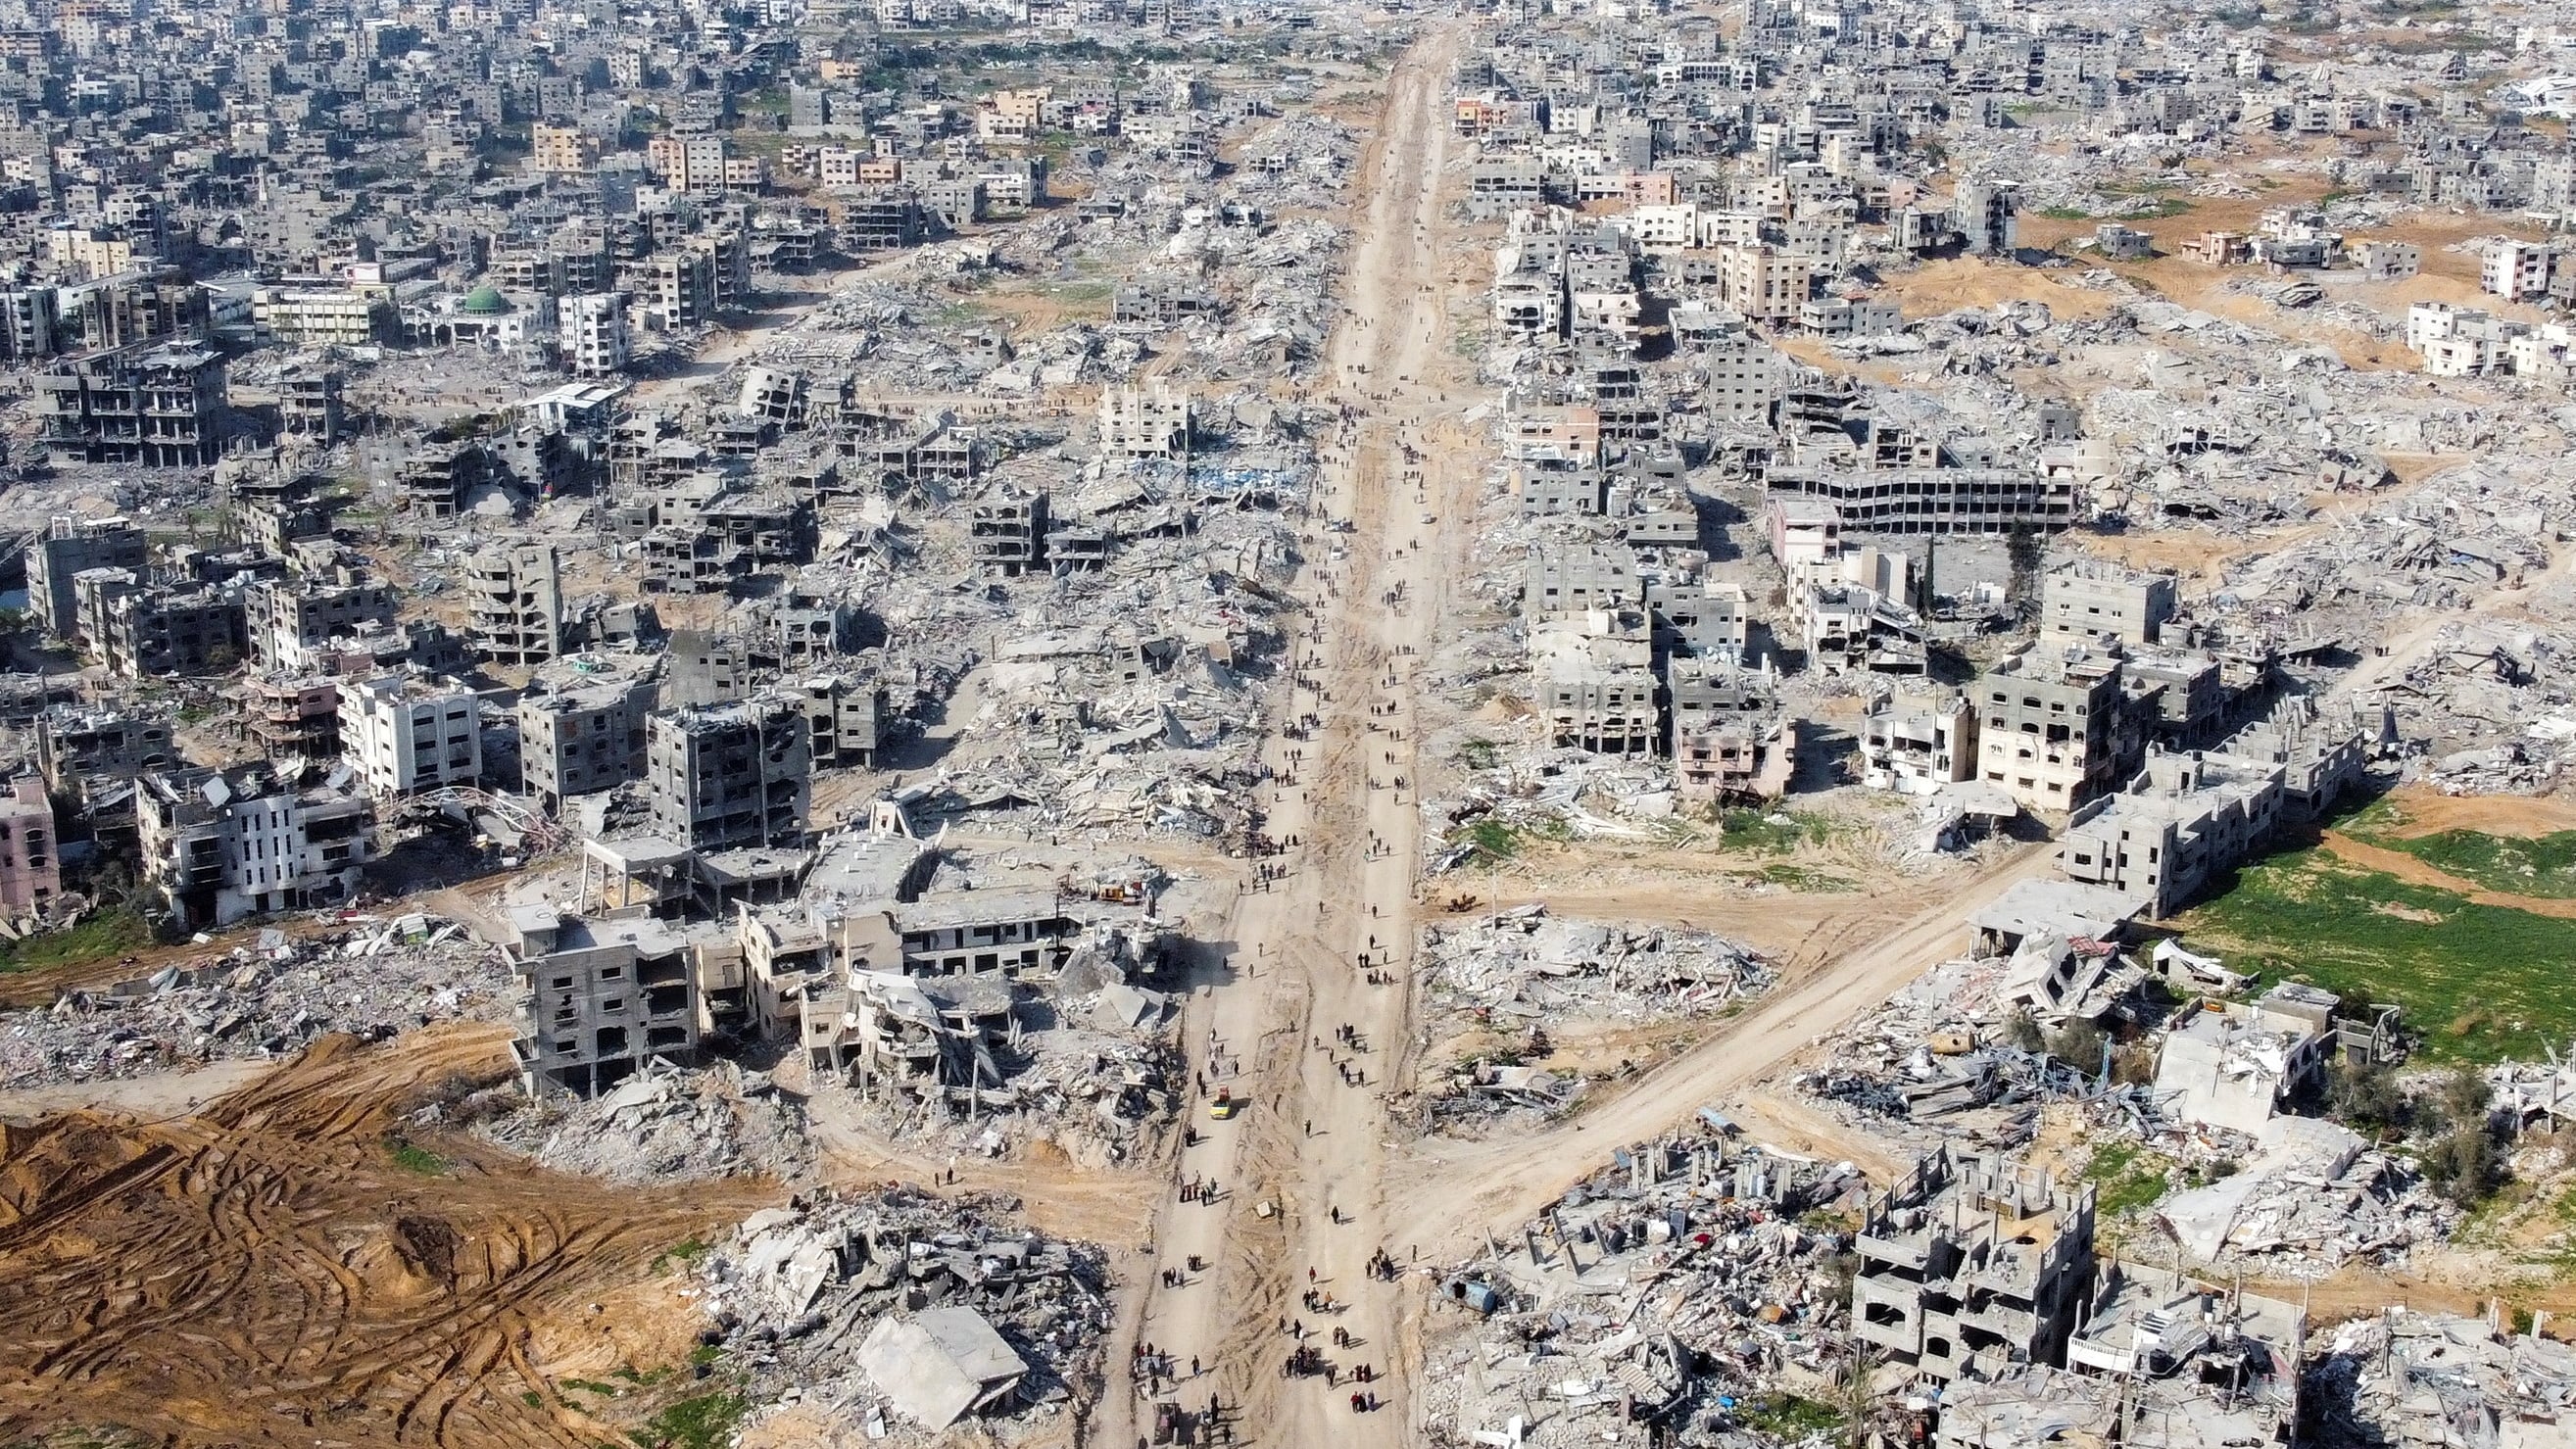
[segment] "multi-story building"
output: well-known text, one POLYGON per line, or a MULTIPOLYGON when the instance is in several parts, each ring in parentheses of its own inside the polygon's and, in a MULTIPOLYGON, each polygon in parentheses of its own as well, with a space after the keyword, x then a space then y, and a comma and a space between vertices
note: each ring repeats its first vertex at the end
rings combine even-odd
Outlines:
POLYGON ((57 292, 51 287, 27 286, 0 289, 0 360, 18 363, 34 362, 54 355, 59 347, 60 328, 57 292))
POLYGON ((2152 754, 2139 778, 2127 789, 2076 810, 2060 839, 2057 867, 2068 879, 2118 889, 2150 918, 2160 919, 2178 910, 2214 877, 2238 865, 2278 824, 2284 801, 2282 768, 2192 754, 2152 754))
POLYGON ((1861 1261, 1851 1283, 1854 1334, 1884 1357, 1935 1383, 1993 1378, 2016 1364, 2063 1364, 2067 1345, 2088 1310, 2093 1277, 2094 1189, 2090 1183, 2061 1182, 2007 1160, 1952 1156, 1946 1147, 1921 1158, 1912 1171, 1870 1202, 1854 1247, 1861 1261))
POLYGON ((1765 243, 1720 248, 1719 296, 1725 306, 1748 318, 1775 326, 1797 321, 1813 289, 1813 264, 1809 259, 1784 252, 1765 243))
POLYGON ((626 295, 620 292, 573 293, 561 298, 559 335, 568 368, 577 376, 598 377, 621 373, 632 356, 626 313, 626 295))
POLYGON ((600 149, 598 139, 577 127, 551 125, 540 122, 531 126, 531 156, 528 164, 532 171, 545 174, 586 174, 597 165, 600 149))
POLYGON ((401 796, 449 785, 473 785, 481 775, 482 759, 479 708, 474 692, 452 680, 435 682, 398 674, 347 683, 340 691, 339 718, 343 754, 377 798, 401 796))
POLYGON ((97 569, 84 572, 75 579, 80 633, 112 672, 131 678, 155 675, 198 675, 228 673, 247 658, 248 645, 243 604, 238 593, 216 588, 186 590, 138 583, 130 570, 97 569))
POLYGON ((53 518, 44 536, 30 543, 26 558, 30 609, 47 632, 64 638, 74 637, 77 630, 77 599, 73 579, 82 572, 99 568, 131 570, 139 577, 149 566, 149 545, 144 531, 123 518, 86 520, 66 516, 53 518))
POLYGON ((2134 771, 2141 750, 2139 734, 2125 706, 2117 658, 2074 647, 2060 651, 2031 650, 2014 656, 1975 682, 1970 692, 1979 712, 1979 756, 1983 780, 2007 790, 2023 807, 2063 813, 2118 788, 2134 771))
POLYGON ((714 708, 671 711, 651 716, 647 732, 646 782, 653 834, 696 850, 802 845, 806 833, 810 783, 810 726, 802 710, 782 701, 753 701, 714 708))
POLYGON ((60 301, 60 323, 66 331, 76 330, 80 348, 93 351, 138 348, 154 343, 180 345, 205 342, 211 336, 212 316, 208 292, 176 267, 154 267, 125 272, 65 290, 60 301))
POLYGON ((309 770, 337 760, 342 752, 338 714, 340 698, 338 682, 332 678, 286 675, 255 676, 244 684, 241 695, 242 723, 245 734, 271 761, 292 762, 309 770))
POLYGON ((384 293, 348 288, 306 288, 254 288, 251 300, 253 324, 259 337, 288 346, 364 346, 384 341, 394 322, 394 306, 384 293))
POLYGON ((33 774, 13 776, 0 799, 0 907, 14 913, 45 910, 61 892, 58 840, 52 808, 43 777, 33 774))
POLYGON ((469 636, 479 656, 496 663, 525 666, 555 658, 561 653, 563 611, 560 588, 558 550, 546 543, 521 543, 490 547, 472 556, 467 567, 469 636))
POLYGON ((551 810, 560 810, 565 800, 643 778, 645 770, 648 719, 654 708, 655 687, 649 680, 631 679, 583 683, 523 696, 516 707, 524 789, 551 810))
POLYGON ((242 594, 252 654, 268 668, 300 670, 315 668, 320 650, 332 640, 364 633, 369 626, 391 625, 396 613, 394 590, 388 585, 360 581, 332 582, 312 578, 259 580, 247 586, 242 594))
POLYGON ((666 331, 703 326, 713 322, 718 305, 715 257, 706 252, 693 249, 658 253, 644 261, 640 275, 643 317, 648 327, 666 331))
POLYGON ((556 1088, 586 1099, 611 1088, 657 1056, 683 1066, 692 1062, 698 1047, 699 1011, 697 968, 689 941, 668 924, 648 917, 607 920, 566 919, 541 904, 511 911, 513 972, 526 996, 519 1037, 511 1046, 525 1086, 533 1094, 556 1088))
POLYGON ((1971 701, 1956 694, 1909 694, 1901 691, 1870 711, 1865 721, 1860 750, 1866 786, 1911 795, 1933 795, 1947 786, 1975 779, 1978 766, 1978 715, 1971 701))
POLYGON ((37 763, 51 790, 86 806, 92 794, 88 781, 94 778, 122 787, 143 771, 167 767, 177 759, 170 719, 104 706, 66 703, 50 706, 36 721, 37 763))
POLYGON ((365 864, 373 857, 372 810, 366 800, 328 789, 293 789, 264 761, 226 769, 188 768, 149 771, 138 778, 138 835, 147 879, 164 894, 177 924, 186 929, 223 926, 255 914, 344 904, 355 897, 365 864))
POLYGON ((2547 244, 2507 240, 2494 243, 2481 258, 2481 286, 2485 292, 2512 300, 2533 300, 2547 295, 2557 259, 2557 250, 2547 244))
POLYGON ((224 436, 225 364, 218 353, 198 345, 145 346, 79 355, 58 361, 36 376, 38 442, 57 463, 125 464, 152 467, 207 467, 219 460, 224 436))
POLYGON ((2072 562, 2050 572, 2043 581, 2041 635, 2048 643, 2099 644, 2106 636, 2128 646, 2156 644, 2160 627, 2178 613, 2177 581, 2170 575, 2134 573, 2114 565, 2090 560, 2072 562))

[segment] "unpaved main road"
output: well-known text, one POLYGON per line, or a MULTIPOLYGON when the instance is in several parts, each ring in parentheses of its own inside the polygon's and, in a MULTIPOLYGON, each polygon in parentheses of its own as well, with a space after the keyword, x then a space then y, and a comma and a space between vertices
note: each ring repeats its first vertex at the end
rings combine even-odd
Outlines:
MULTIPOLYGON (((2043 847, 2016 851, 1905 920, 1857 931, 1822 921, 1781 987, 1707 1040, 1576 1119, 1536 1134, 1489 1142, 1394 1142, 1383 1091, 1413 1078, 1412 950, 1420 849, 1418 711, 1429 701, 1421 671, 1465 578, 1483 473, 1477 436, 1460 415, 1472 397, 1433 379, 1446 369, 1441 179, 1450 151, 1443 87, 1468 27, 1451 22, 1415 45, 1391 76, 1379 134, 1367 152, 1345 306, 1318 401, 1342 406, 1348 422, 1331 447, 1299 592, 1306 629, 1295 650, 1300 680, 1265 756, 1283 778, 1264 805, 1273 837, 1298 839, 1283 880, 1244 895, 1184 1020, 1192 1072, 1249 1104, 1233 1121, 1217 1122, 1194 1100, 1190 1119, 1204 1139, 1185 1150, 1161 1204, 1141 1298, 1124 1321, 1093 1443, 1123 1449, 1150 1425, 1153 1397, 1195 1412, 1220 1399, 1241 1443, 1397 1446, 1419 1436, 1408 1393, 1418 1278, 1387 1283, 1364 1272, 1372 1253, 1436 1263, 1517 1225, 1623 1144, 1662 1134, 1708 1103, 1744 1093, 1823 1033, 1875 1004, 1958 943, 1965 915, 2047 866, 2043 847), (1180 1379, 1130 1394, 1122 1376, 1133 1345, 1154 1345, 1180 1379), (1293 1341, 1291 1325, 1334 1366, 1338 1383, 1282 1375, 1293 1341), (1379 1410, 1354 1412, 1348 1370, 1372 1366, 1379 1410), (1210 1180, 1221 1190, 1213 1201, 1180 1202, 1178 1183, 1210 1180)), ((1885 923, 1888 901, 1861 899, 1855 914, 1885 923)))
MULTIPOLYGON (((1194 1101, 1192 1119, 1206 1139, 1182 1154, 1181 1176, 1216 1181, 1221 1193, 1211 1202, 1165 1201, 1135 1339, 1171 1356, 1183 1380, 1162 1395, 1193 1411, 1220 1397, 1240 1440, 1276 1444, 1397 1445, 1407 1436, 1398 1285, 1367 1276, 1368 1257, 1387 1240, 1385 1087, 1407 1076, 1401 1053, 1412 1036, 1406 990, 1418 840, 1415 679, 1446 602, 1447 562, 1463 557, 1479 479, 1451 405, 1422 385, 1445 332, 1438 200, 1450 143, 1442 110, 1446 77, 1468 29, 1454 22, 1411 50, 1389 79, 1384 122, 1367 155, 1343 318, 1315 402, 1343 408, 1347 421, 1330 447, 1299 587, 1304 626, 1294 649, 1300 678, 1265 756, 1281 778, 1266 806, 1273 838, 1299 840, 1274 887, 1246 894, 1233 918, 1226 953, 1186 1018, 1192 1069, 1250 1104, 1234 1121, 1216 1122, 1194 1101), (1300 1325, 1334 1368, 1333 1378, 1282 1376, 1295 1341, 1281 1325, 1300 1325), (1379 1409, 1355 1412, 1349 1372, 1369 1366, 1379 1409), (1318 1312, 1302 1300, 1311 1289, 1334 1306, 1318 1312)), ((1151 1411, 1114 1381, 1097 1443, 1132 1444, 1151 1411)))

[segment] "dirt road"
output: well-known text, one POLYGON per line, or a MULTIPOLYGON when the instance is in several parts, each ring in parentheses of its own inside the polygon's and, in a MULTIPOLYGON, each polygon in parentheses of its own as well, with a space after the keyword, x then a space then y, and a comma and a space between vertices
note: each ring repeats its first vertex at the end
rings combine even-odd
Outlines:
POLYGON ((1294 648, 1298 679, 1265 757, 1276 774, 1266 830, 1298 845, 1271 863, 1285 873, 1248 891, 1233 917, 1229 952, 1194 997, 1184 1028, 1194 1076, 1245 1105, 1227 1121, 1192 1103, 1192 1125, 1205 1139, 1186 1150, 1163 1207, 1146 1294, 1129 1332, 1167 1357, 1177 1382, 1104 1405, 1098 1443, 1130 1444, 1144 1402, 1163 1397, 1195 1412, 1217 1398, 1242 1442, 1396 1446, 1408 1431, 1399 1285, 1368 1270, 1385 1237, 1386 1089, 1407 1076, 1402 1054, 1413 1033, 1406 991, 1418 841, 1415 678, 1446 601, 1442 560, 1461 558, 1481 476, 1450 404, 1424 385, 1445 333, 1444 288, 1435 243, 1449 138, 1440 112, 1446 76, 1467 31, 1455 24, 1417 45, 1389 78, 1384 122, 1366 157, 1344 319, 1333 336, 1324 401, 1342 406, 1345 422, 1329 449, 1299 589, 1306 624, 1294 648), (1288 1358, 1301 1345, 1318 1353, 1318 1372, 1289 1377, 1288 1358), (1183 1202, 1180 1183, 1213 1185, 1183 1202), (1375 1395, 1378 1408, 1356 1409, 1353 1395, 1375 1395))
POLYGON ((1924 968, 1965 945, 1967 917, 2022 880, 2045 873, 2051 857, 2045 844, 2024 846, 1886 935, 1819 965, 1791 972, 1774 990, 1699 1046, 1639 1078, 1625 1092, 1541 1133, 1490 1141, 1427 1140, 1394 1169, 1408 1181, 1460 1184, 1459 1191, 1417 1195, 1390 1227, 1407 1251, 1418 1245, 1426 1259, 1454 1256, 1478 1244, 1487 1232, 1506 1237, 1567 1187, 1603 1164, 1613 1149, 1657 1136, 1704 1108, 1747 1090, 1834 1028, 1889 997, 1924 968))

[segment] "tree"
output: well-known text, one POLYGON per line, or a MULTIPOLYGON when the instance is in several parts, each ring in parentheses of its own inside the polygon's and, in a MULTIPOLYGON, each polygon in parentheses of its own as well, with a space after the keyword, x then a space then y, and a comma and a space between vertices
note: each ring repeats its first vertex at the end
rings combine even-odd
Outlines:
POLYGON ((2492 1132, 2482 1123, 2454 1126, 2420 1151, 2417 1161, 2427 1183, 2435 1191, 2461 1209, 2474 1208, 2496 1192, 2505 1180, 2503 1153, 2492 1132))
POLYGON ((1834 1380, 1834 1408, 1843 1418, 1843 1441, 1848 1449, 1866 1449, 1871 1441, 1870 1427, 1877 1407, 1877 1397, 1873 1384, 1875 1353, 1855 1332, 1849 1338, 1849 1356, 1834 1380))
POLYGON ((2024 1007, 2016 1006, 2001 1025, 2002 1039, 2008 1044, 2022 1051, 2035 1053, 2044 1049, 2045 1042, 2042 1030, 2024 1007))
POLYGON ((2088 1075, 2102 1071, 2104 1049, 2108 1039, 2101 1029, 2088 1021, 2071 1020, 2059 1028, 2049 1039, 2048 1050, 2054 1056, 2088 1075))
POLYGON ((2036 524, 2026 519, 2014 522, 2008 533, 2006 543, 2010 572, 2009 589, 2011 598, 2017 607, 2028 610, 2037 604, 2040 584, 2040 571, 2045 561, 2045 541, 2036 524))
POLYGON ((2459 1066, 2436 1083, 2434 1094, 2440 1108, 2441 1120, 2457 1129, 2472 1125, 2484 1130, 2492 1097, 2492 1089, 2485 1075, 2474 1067, 2459 1066))
POLYGON ((2404 1129, 2414 1117, 2411 1107, 2389 1064, 2376 1062, 2352 1064, 2339 1057, 2330 1061, 2327 1072, 2326 1103, 2328 1114, 2360 1132, 2377 1133, 2404 1129))

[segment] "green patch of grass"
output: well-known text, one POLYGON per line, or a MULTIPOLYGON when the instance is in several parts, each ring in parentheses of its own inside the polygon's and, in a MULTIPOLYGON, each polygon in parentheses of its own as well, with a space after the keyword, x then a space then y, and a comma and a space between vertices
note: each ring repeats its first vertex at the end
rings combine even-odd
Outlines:
POLYGON ((1115 283, 1108 281, 1069 281, 1052 284, 1046 288, 1047 293, 1060 302, 1068 304, 1096 304, 1110 302, 1116 290, 1115 283))
POLYGON ((2170 1161, 2133 1143, 2117 1142, 2098 1145, 2081 1176, 2096 1185, 2096 1208, 2099 1215, 2109 1217, 2154 1205, 2168 1190, 2170 1161))
POLYGON ((931 310, 927 320, 932 327, 949 328, 968 326, 989 320, 994 315, 991 309, 983 304, 969 300, 946 302, 931 310))
POLYGON ((1849 878, 1832 872, 1794 864, 1776 862, 1765 865, 1750 878, 1798 892, 1825 893, 1848 891, 1855 888, 1855 883, 1849 878))
POLYGON ((0 973, 79 964, 122 956, 154 944, 154 931, 151 923, 129 908, 119 908, 93 913, 70 928, 0 944, 0 973))
POLYGON ((1461 759, 1470 769, 1482 771, 1495 768, 1499 761, 1500 747, 1492 740, 1477 738, 1465 741, 1460 748, 1461 759))
POLYGON ((537 1390, 531 1389, 522 1392, 520 1396, 524 1404, 531 1409, 541 1408, 544 1402, 543 1396, 537 1390))
POLYGON ((2081 208, 2066 206, 2058 206, 2041 209, 2036 214, 2044 218, 2062 221, 2078 221, 2092 219, 2094 214, 2081 208))
POLYGON ((2475 904, 2457 893, 2406 883, 2382 873, 2352 869, 2320 849, 2288 853, 2241 871, 2226 892, 2180 919, 2185 935, 2237 956, 2235 964, 2270 980, 2295 978, 2355 999, 2396 1003, 2423 1040, 2420 1055, 2429 1061, 2474 1063, 2542 1057, 2544 1043, 2563 1043, 2576 1033, 2576 994, 2565 991, 2563 962, 2576 954, 2576 923, 2506 907, 2475 904))
POLYGON ((687 1267, 693 1265, 709 1251, 709 1245, 694 1236, 658 1255, 651 1261, 650 1270, 658 1274, 667 1267, 687 1267))
POLYGON ((642 1428, 629 1435, 641 1449, 725 1449, 751 1405, 741 1393, 729 1390, 683 1400, 666 1407, 642 1428))
POLYGON ((692 1348, 688 1361, 693 1365, 711 1365, 721 1358, 723 1351, 721 1345, 709 1344, 701 1344, 692 1348))
POLYGON ((2553 899, 2576 898, 2576 830, 2529 838, 2494 836, 2466 830, 2451 830, 2410 838, 2393 838, 2372 842, 2407 853, 2444 872, 2497 892, 2553 899))
POLYGON ((558 1387, 565 1390, 576 1391, 608 1398, 620 1397, 625 1391, 621 1386, 576 1378, 569 1378, 559 1381, 558 1387))
POLYGON ((1729 809, 1720 814, 1720 850, 1741 850, 1759 854, 1786 854, 1804 843, 1823 844, 1831 838, 1832 823, 1823 816, 1794 812, 1770 812, 1753 809, 1729 809))
POLYGON ((1738 1416, 1746 1427, 1785 1438, 1794 1439, 1835 1432, 1843 1426, 1844 1416, 1832 1407, 1815 1401, 1784 1394, 1757 1399, 1739 1406, 1738 1416))
POLYGON ((1504 822, 1488 817, 1477 821, 1468 828, 1468 836, 1477 856, 1486 861, 1497 862, 1508 860, 1518 853, 1521 843, 1518 833, 1504 822))
POLYGON ((406 1171, 425 1176, 437 1177, 446 1175, 451 1167, 449 1160, 436 1153, 399 1138, 390 1138, 384 1143, 394 1165, 406 1171))

